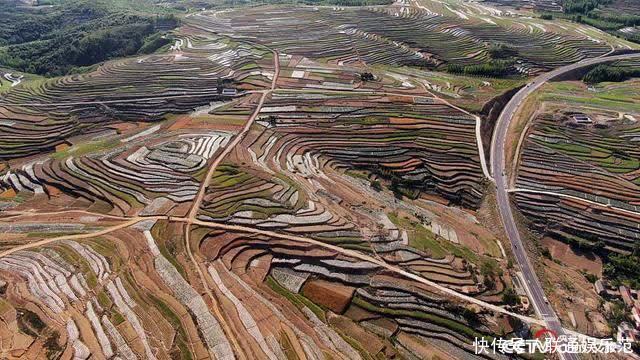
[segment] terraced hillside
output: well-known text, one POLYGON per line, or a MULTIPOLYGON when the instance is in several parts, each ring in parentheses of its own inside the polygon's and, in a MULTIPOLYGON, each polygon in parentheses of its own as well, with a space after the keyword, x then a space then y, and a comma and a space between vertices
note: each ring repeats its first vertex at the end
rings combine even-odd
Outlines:
MULTIPOLYGON (((346 358, 393 357, 406 352, 419 351, 421 341, 433 342, 433 351, 473 358, 470 339, 504 330, 505 319, 492 320, 492 313, 464 309, 464 304, 452 302, 422 285, 382 271, 378 266, 308 244, 246 234, 197 229, 205 262, 201 266, 209 280, 201 284, 196 271, 186 258, 178 224, 146 219, 127 229, 84 240, 63 240, 35 249, 14 252, 0 259, 0 274, 13 285, 2 292, 3 337, 13 345, 1 349, 3 356, 35 358, 40 355, 109 358, 116 355, 125 358, 237 358, 283 358, 289 356, 320 358, 326 354, 346 358)), ((433 264, 444 269, 447 263, 433 264)))
POLYGON ((621 83, 604 83, 597 85, 590 91, 584 89, 585 85, 574 83, 560 83, 551 87, 544 98, 547 102, 543 111, 535 119, 524 143, 516 185, 516 198, 519 208, 534 221, 536 225, 549 233, 564 239, 593 246, 600 241, 613 251, 632 251, 639 237, 637 225, 640 214, 640 155, 637 144, 640 128, 636 122, 639 113, 637 90, 638 80, 629 80, 621 83), (560 98, 571 105, 562 109, 554 102, 560 98))
POLYGON ((319 166, 318 157, 329 158, 329 166, 336 168, 368 170, 390 180, 397 185, 399 191, 405 190, 435 192, 451 201, 472 207, 476 206, 481 196, 481 183, 482 175, 475 136, 476 119, 432 98, 423 98, 383 96, 365 96, 357 97, 343 96, 327 97, 320 95, 276 92, 260 113, 276 119, 269 126, 272 131, 263 133, 257 141, 264 144, 273 144, 267 153, 261 152, 265 159, 272 158, 284 168, 285 163, 289 171, 299 171, 303 174, 315 171, 304 167, 319 166))
POLYGON ((53 149, 67 138, 81 133, 96 132, 107 123, 122 121, 158 121, 168 114, 184 113, 215 100, 227 100, 236 95, 235 91, 222 92, 226 89, 235 89, 239 91, 263 87, 267 81, 260 67, 271 63, 264 51, 241 44, 221 41, 214 37, 197 36, 176 38, 173 53, 146 56, 106 63, 93 73, 27 82, 9 92, 0 95, 0 109, 3 119, 0 125, 0 159, 4 160, 26 156, 53 149))
POLYGON ((329 8, 323 7, 292 9, 283 8, 234 10, 190 17, 189 22, 195 26, 203 26, 235 38, 256 41, 276 49, 283 53, 323 59, 335 64, 382 64, 392 66, 410 65, 438 69, 443 69, 445 64, 465 65, 481 65, 492 59, 491 46, 498 44, 509 44, 517 54, 512 65, 513 71, 530 74, 590 57, 601 56, 612 49, 603 42, 579 33, 571 35, 548 31, 543 27, 518 27, 511 24, 500 25, 493 20, 485 21, 464 16, 437 13, 401 3, 388 7, 349 8, 339 7, 329 8), (300 37, 300 29, 304 29, 304 37, 300 37), (354 17, 358 19, 357 25, 353 23, 354 17))
MULTIPOLYGON (((487 193, 491 181, 484 154, 491 126, 486 116, 503 93, 525 84, 527 76, 588 57, 599 56, 624 45, 609 37, 504 13, 483 5, 422 1, 363 7, 270 5, 193 12, 181 18, 183 26, 169 33, 170 47, 155 53, 105 62, 91 72, 48 79, 3 68, 0 92, 0 358, 148 359, 380 359, 385 358, 504 359, 502 354, 475 354, 474 339, 519 336, 533 333, 546 322, 536 317, 501 240, 487 193), (451 64, 469 69, 498 61, 508 63, 510 75, 503 79, 446 72, 451 64)), ((542 224, 539 199, 546 196, 567 206, 549 214, 562 219, 584 195, 619 201, 587 214, 606 223, 619 206, 636 206, 637 174, 634 168, 636 98, 626 103, 623 116, 607 129, 560 128, 553 118, 560 110, 549 106, 527 137, 516 192, 519 207, 537 224, 542 224), (592 193, 586 170, 626 190, 592 193), (550 161, 558 163, 551 169, 540 169, 550 161), (537 192, 552 189, 557 195, 537 192)), ((633 83, 598 85, 593 98, 604 107, 596 112, 608 117, 606 105, 633 83)), ((611 235, 607 245, 626 247, 618 235, 611 235)), ((589 240, 588 229, 576 235, 589 240)))

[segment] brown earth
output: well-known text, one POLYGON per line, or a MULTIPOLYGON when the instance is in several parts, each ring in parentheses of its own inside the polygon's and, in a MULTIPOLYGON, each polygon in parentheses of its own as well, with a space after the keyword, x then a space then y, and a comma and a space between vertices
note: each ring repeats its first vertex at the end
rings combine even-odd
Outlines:
POLYGON ((428 360, 445 359, 455 359, 452 355, 447 353, 446 350, 438 348, 429 344, 423 342, 419 340, 415 337, 404 332, 400 332, 397 337, 397 339, 400 343, 422 359, 428 360))
POLYGON ((356 288, 345 286, 340 284, 329 282, 322 280, 310 280, 305 283, 302 289, 303 295, 315 303, 319 304, 326 307, 336 313, 342 314, 350 303, 354 292, 356 288))
POLYGON ((603 266, 601 258, 591 252, 585 252, 578 249, 574 249, 569 245, 549 237, 544 237, 541 241, 542 245, 548 249, 553 259, 556 259, 565 264, 568 265, 577 270, 583 270, 598 276, 598 277, 602 277, 603 266))
POLYGON ((70 145, 66 143, 63 143, 55 146, 55 151, 57 152, 61 152, 66 150, 70 148, 70 145))
POLYGON ((364 330, 364 329, 348 318, 344 316, 330 314, 328 317, 329 323, 340 331, 344 333, 351 338, 355 340, 368 352, 375 357, 392 358, 395 353, 393 350, 393 346, 388 342, 364 330))
POLYGON ((352 304, 351 303, 344 315, 356 321, 361 321, 365 320, 378 318, 379 316, 364 309, 356 305, 352 304))
POLYGON ((0 193, 0 198, 6 199, 13 198, 16 196, 16 192, 11 187, 10 189, 3 191, 5 192, 0 193))
POLYGON ((593 336, 606 336, 611 335, 607 332, 608 327, 604 318, 600 312, 600 297, 596 294, 592 284, 577 270, 569 266, 564 265, 548 259, 544 259, 544 262, 540 268, 544 271, 543 282, 543 286, 548 297, 564 326, 573 330, 573 327, 569 316, 569 312, 573 312, 577 325, 576 330, 582 333, 593 336))

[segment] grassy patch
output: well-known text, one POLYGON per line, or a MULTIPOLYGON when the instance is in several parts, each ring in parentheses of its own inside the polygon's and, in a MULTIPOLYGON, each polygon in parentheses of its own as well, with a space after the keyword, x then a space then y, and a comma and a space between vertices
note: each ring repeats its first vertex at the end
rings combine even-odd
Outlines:
POLYGON ((280 335, 279 342, 280 345, 287 359, 288 360, 298 360, 299 358, 296 353, 290 340, 286 333, 287 332, 282 331, 280 335))
POLYGON ((80 156, 101 151, 112 149, 119 145, 120 141, 116 139, 104 139, 106 140, 92 141, 76 145, 69 148, 65 150, 54 153, 51 156, 56 159, 63 159, 69 156, 80 156))
POLYGON ((112 304, 112 302, 108 295, 107 295, 105 291, 100 291, 96 296, 97 300, 101 307, 107 309, 111 308, 112 304))
POLYGON ((397 213, 389 213, 387 215, 391 221, 400 229, 405 229, 408 233, 410 246, 428 253, 430 257, 437 258, 443 258, 449 253, 440 243, 432 232, 426 228, 421 224, 399 216, 397 213))
POLYGON ((110 320, 114 326, 117 326, 125 321, 124 317, 119 313, 117 312, 112 312, 111 317, 110 315, 110 320))
POLYGON ((173 265, 183 278, 187 278, 186 273, 182 265, 177 260, 176 256, 178 252, 177 241, 173 241, 178 237, 168 227, 169 223, 162 221, 156 223, 154 227, 151 229, 151 233, 162 255, 173 265), (171 236, 171 240, 166 238, 171 236))

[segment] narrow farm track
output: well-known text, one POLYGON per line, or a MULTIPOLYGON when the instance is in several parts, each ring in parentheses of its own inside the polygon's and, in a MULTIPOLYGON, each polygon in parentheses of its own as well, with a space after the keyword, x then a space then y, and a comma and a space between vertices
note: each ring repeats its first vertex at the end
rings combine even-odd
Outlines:
POLYGON ((491 181, 494 182, 494 180, 488 168, 482 139, 481 132, 482 119, 477 115, 473 114, 466 110, 451 103, 445 99, 428 90, 424 84, 421 85, 425 92, 432 96, 432 97, 453 108, 474 118, 476 122, 475 130, 476 134, 476 139, 481 166, 484 176, 491 181))
POLYGON ((266 98, 275 88, 279 73, 279 56, 277 52, 273 50, 274 64, 274 74, 270 90, 262 92, 256 108, 247 121, 244 127, 213 161, 210 166, 201 184, 198 192, 192 203, 184 228, 185 246, 189 257, 198 275, 207 295, 213 304, 212 308, 215 315, 221 323, 224 331, 228 336, 236 352, 242 360, 248 357, 237 339, 221 311, 219 303, 208 284, 207 278, 201 267, 202 263, 197 261, 191 248, 190 237, 191 226, 195 221, 200 205, 212 178, 218 166, 223 160, 242 140, 248 132, 259 114, 266 98))
POLYGON ((154 220, 167 219, 163 216, 155 216, 151 217, 136 217, 117 225, 100 230, 95 232, 61 236, 22 245, 0 252, 0 258, 7 256, 22 250, 26 250, 34 248, 38 248, 62 240, 79 240, 92 238, 111 233, 118 230, 124 229, 146 220, 154 220))
POLYGON ((244 137, 247 134, 261 110, 266 98, 271 92, 275 90, 276 84, 280 69, 277 52, 273 51, 275 70, 270 90, 263 92, 257 105, 241 132, 236 135, 234 139, 219 155, 212 163, 200 187, 198 194, 194 200, 188 217, 193 219, 196 215, 203 198, 206 192, 206 189, 210 183, 211 177, 220 163, 237 145, 244 137))

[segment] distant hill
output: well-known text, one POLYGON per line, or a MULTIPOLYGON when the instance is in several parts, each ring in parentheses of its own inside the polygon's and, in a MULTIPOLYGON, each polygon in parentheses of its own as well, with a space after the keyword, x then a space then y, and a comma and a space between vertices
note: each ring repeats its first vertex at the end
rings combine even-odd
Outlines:
POLYGON ((159 40, 158 31, 178 26, 178 20, 171 15, 164 14, 160 15, 115 6, 113 1, 100 0, 96 1, 77 0, 41 1, 0 0, 0 16, 3 20, 3 24, 0 28, 0 65, 31 73, 50 76, 67 74, 79 67, 89 66, 111 58, 136 54, 141 48, 151 52, 166 42, 159 40))

